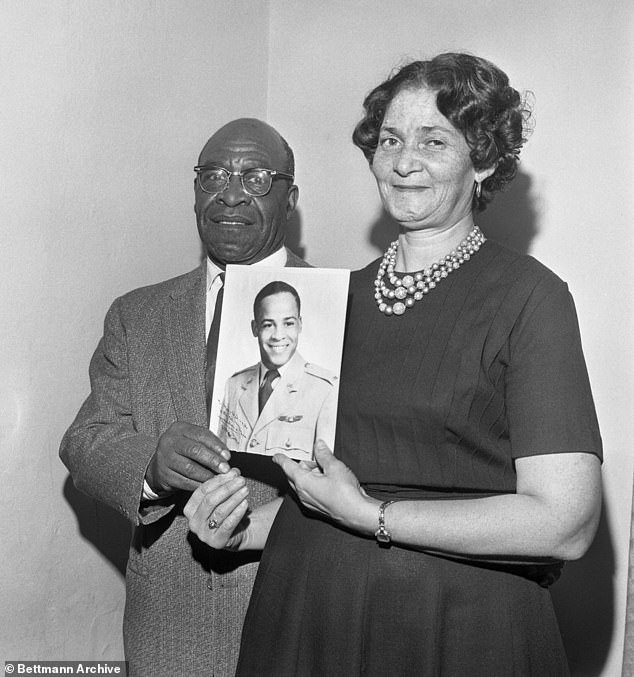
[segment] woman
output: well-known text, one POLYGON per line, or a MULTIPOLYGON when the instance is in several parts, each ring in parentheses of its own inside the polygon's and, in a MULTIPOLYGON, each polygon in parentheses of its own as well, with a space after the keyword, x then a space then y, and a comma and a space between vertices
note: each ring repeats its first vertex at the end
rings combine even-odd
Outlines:
POLYGON ((599 517, 601 444, 581 347, 574 305, 564 282, 536 261, 485 240, 473 218, 515 174, 528 112, 504 73, 484 59, 462 54, 446 54, 408 65, 367 95, 364 116, 354 132, 354 141, 364 152, 376 179, 384 207, 399 226, 399 236, 382 258, 351 276, 351 298, 343 361, 335 453, 318 444, 315 467, 275 456, 296 492, 252 514, 235 529, 247 510, 246 494, 238 474, 215 478, 194 493, 188 507, 191 529, 212 547, 249 548, 266 545, 244 627, 238 675, 312 676, 557 676, 569 674, 547 586, 558 577, 562 561, 581 557, 593 539, 599 517))

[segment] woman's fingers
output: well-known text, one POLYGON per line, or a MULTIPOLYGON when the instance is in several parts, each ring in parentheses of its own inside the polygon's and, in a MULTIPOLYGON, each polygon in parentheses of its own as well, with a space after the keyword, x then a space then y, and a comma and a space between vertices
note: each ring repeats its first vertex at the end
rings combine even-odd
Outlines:
POLYGON ((326 474, 333 464, 337 462, 332 452, 326 444, 320 439, 315 443, 314 450, 314 456, 316 461, 323 470, 326 474))
MULTIPOLYGON (((248 501, 246 497, 239 501, 236 505, 226 516, 220 516, 220 522, 217 528, 217 535, 222 543, 223 548, 232 536, 238 527, 248 511, 248 501)), ((210 520, 217 519, 215 516, 209 518, 208 523, 208 528, 210 520)))
POLYGON ((239 471, 235 469, 231 469, 228 473, 220 475, 216 475, 198 487, 192 494, 184 509, 185 516, 190 520, 194 516, 198 508, 204 500, 210 500, 209 496, 217 496, 216 492, 224 485, 239 478, 239 471))
MULTIPOLYGON (((206 520, 208 529, 221 528, 224 530, 230 529, 232 532, 244 514, 244 512, 236 522, 234 513, 248 497, 248 490, 246 486, 238 487, 235 492, 228 495, 226 499, 219 503, 215 501, 210 505, 203 501, 197 512, 201 522, 206 520)), ((223 494, 226 492, 218 492, 223 494)))
POLYGON ((289 479, 293 479, 296 474, 299 467, 298 463, 287 456, 285 454, 277 453, 272 458, 275 463, 280 466, 283 471, 289 479))
POLYGON ((190 529, 202 540, 213 547, 218 548, 224 547, 248 510, 248 490, 244 478, 240 476, 239 472, 233 470, 228 473, 216 476, 203 484, 193 493, 184 510, 184 514, 188 518, 190 529))

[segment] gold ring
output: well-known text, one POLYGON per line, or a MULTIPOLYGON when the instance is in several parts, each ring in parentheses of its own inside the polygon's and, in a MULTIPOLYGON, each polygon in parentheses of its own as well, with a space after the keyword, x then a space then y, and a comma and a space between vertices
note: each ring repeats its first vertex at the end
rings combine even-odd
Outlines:
POLYGON ((217 529, 219 527, 219 523, 213 518, 211 516, 208 520, 208 528, 211 530, 217 529))

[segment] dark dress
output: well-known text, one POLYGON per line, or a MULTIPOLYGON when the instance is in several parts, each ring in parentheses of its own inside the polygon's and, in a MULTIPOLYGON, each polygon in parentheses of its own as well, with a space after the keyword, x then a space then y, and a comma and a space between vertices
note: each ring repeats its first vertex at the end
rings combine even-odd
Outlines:
MULTIPOLYGON (((489 241, 469 260, 399 318, 379 313, 372 294, 379 260, 351 275, 351 291, 342 370, 335 454, 352 469, 368 492, 377 498, 428 499, 476 498, 515 491, 514 458, 545 453, 588 452, 601 456, 601 443, 581 347, 574 305, 565 283, 531 257, 519 255, 489 241)), ((264 551, 244 627, 238 677, 458 677, 561 676, 569 673, 547 585, 558 577, 559 562, 522 562, 501 558, 463 560, 396 546, 380 547, 375 540, 347 532, 301 508, 291 496, 284 499, 264 551)))

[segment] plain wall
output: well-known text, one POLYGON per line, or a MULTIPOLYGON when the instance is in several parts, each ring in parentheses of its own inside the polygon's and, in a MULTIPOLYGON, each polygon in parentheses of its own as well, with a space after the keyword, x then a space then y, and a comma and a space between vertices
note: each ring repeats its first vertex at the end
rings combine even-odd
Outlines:
POLYGON ((87 369, 108 305, 117 294, 191 269, 201 257, 193 216, 192 169, 204 140, 224 121, 243 115, 263 116, 279 127, 296 151, 301 197, 291 242, 315 265, 357 267, 378 256, 395 232, 386 226, 365 160, 349 140, 364 95, 402 61, 450 49, 465 49, 489 58, 506 70, 515 86, 535 92, 535 131, 526 148, 520 174, 510 191, 492 204, 480 221, 486 232, 536 256, 568 281, 577 303, 586 355, 605 444, 605 511, 599 535, 587 558, 569 566, 553 590, 574 674, 613 677, 620 673, 631 502, 634 378, 630 349, 633 342, 631 273, 633 205, 632 109, 633 17, 629 2, 500 2, 403 0, 299 1, 144 0, 70 1, 3 0, 0 6, 0 166, 2 247, 0 251, 0 466, 2 523, 0 537, 0 659, 121 659, 122 574, 127 546, 127 523, 74 490, 57 456, 58 442, 88 391, 87 369))
POLYGON ((599 534, 586 559, 566 565, 562 579, 552 588, 573 675, 620 675, 624 624, 632 485, 634 373, 631 349, 634 344, 632 271, 634 208, 634 126, 632 122, 634 74, 634 7, 630 1, 552 0, 489 0, 485 2, 406 0, 390 3, 379 0, 300 2, 277 0, 271 4, 271 44, 285 47, 271 52, 268 117, 295 140, 301 196, 297 225, 310 262, 322 265, 360 267, 380 255, 396 232, 383 218, 375 185, 362 153, 350 143, 350 135, 361 114, 363 97, 396 66, 411 58, 427 58, 441 51, 468 51, 490 59, 505 70, 516 88, 534 92, 535 128, 522 156, 521 171, 510 190, 477 219, 486 233, 519 250, 533 254, 567 281, 575 298, 605 449, 604 479, 605 507, 599 534))
POLYGON ((222 123, 245 114, 265 118, 268 41, 268 6, 246 0, 156 2, 152 0, 2 0, 0 7, 0 162, 1 170, 0 243, 0 514, 0 659, 121 659, 121 624, 124 598, 123 575, 129 530, 124 520, 75 491, 58 456, 59 441, 89 390, 87 367, 100 335, 105 311, 118 294, 195 268, 201 256, 193 209, 193 168, 204 142, 222 123))

